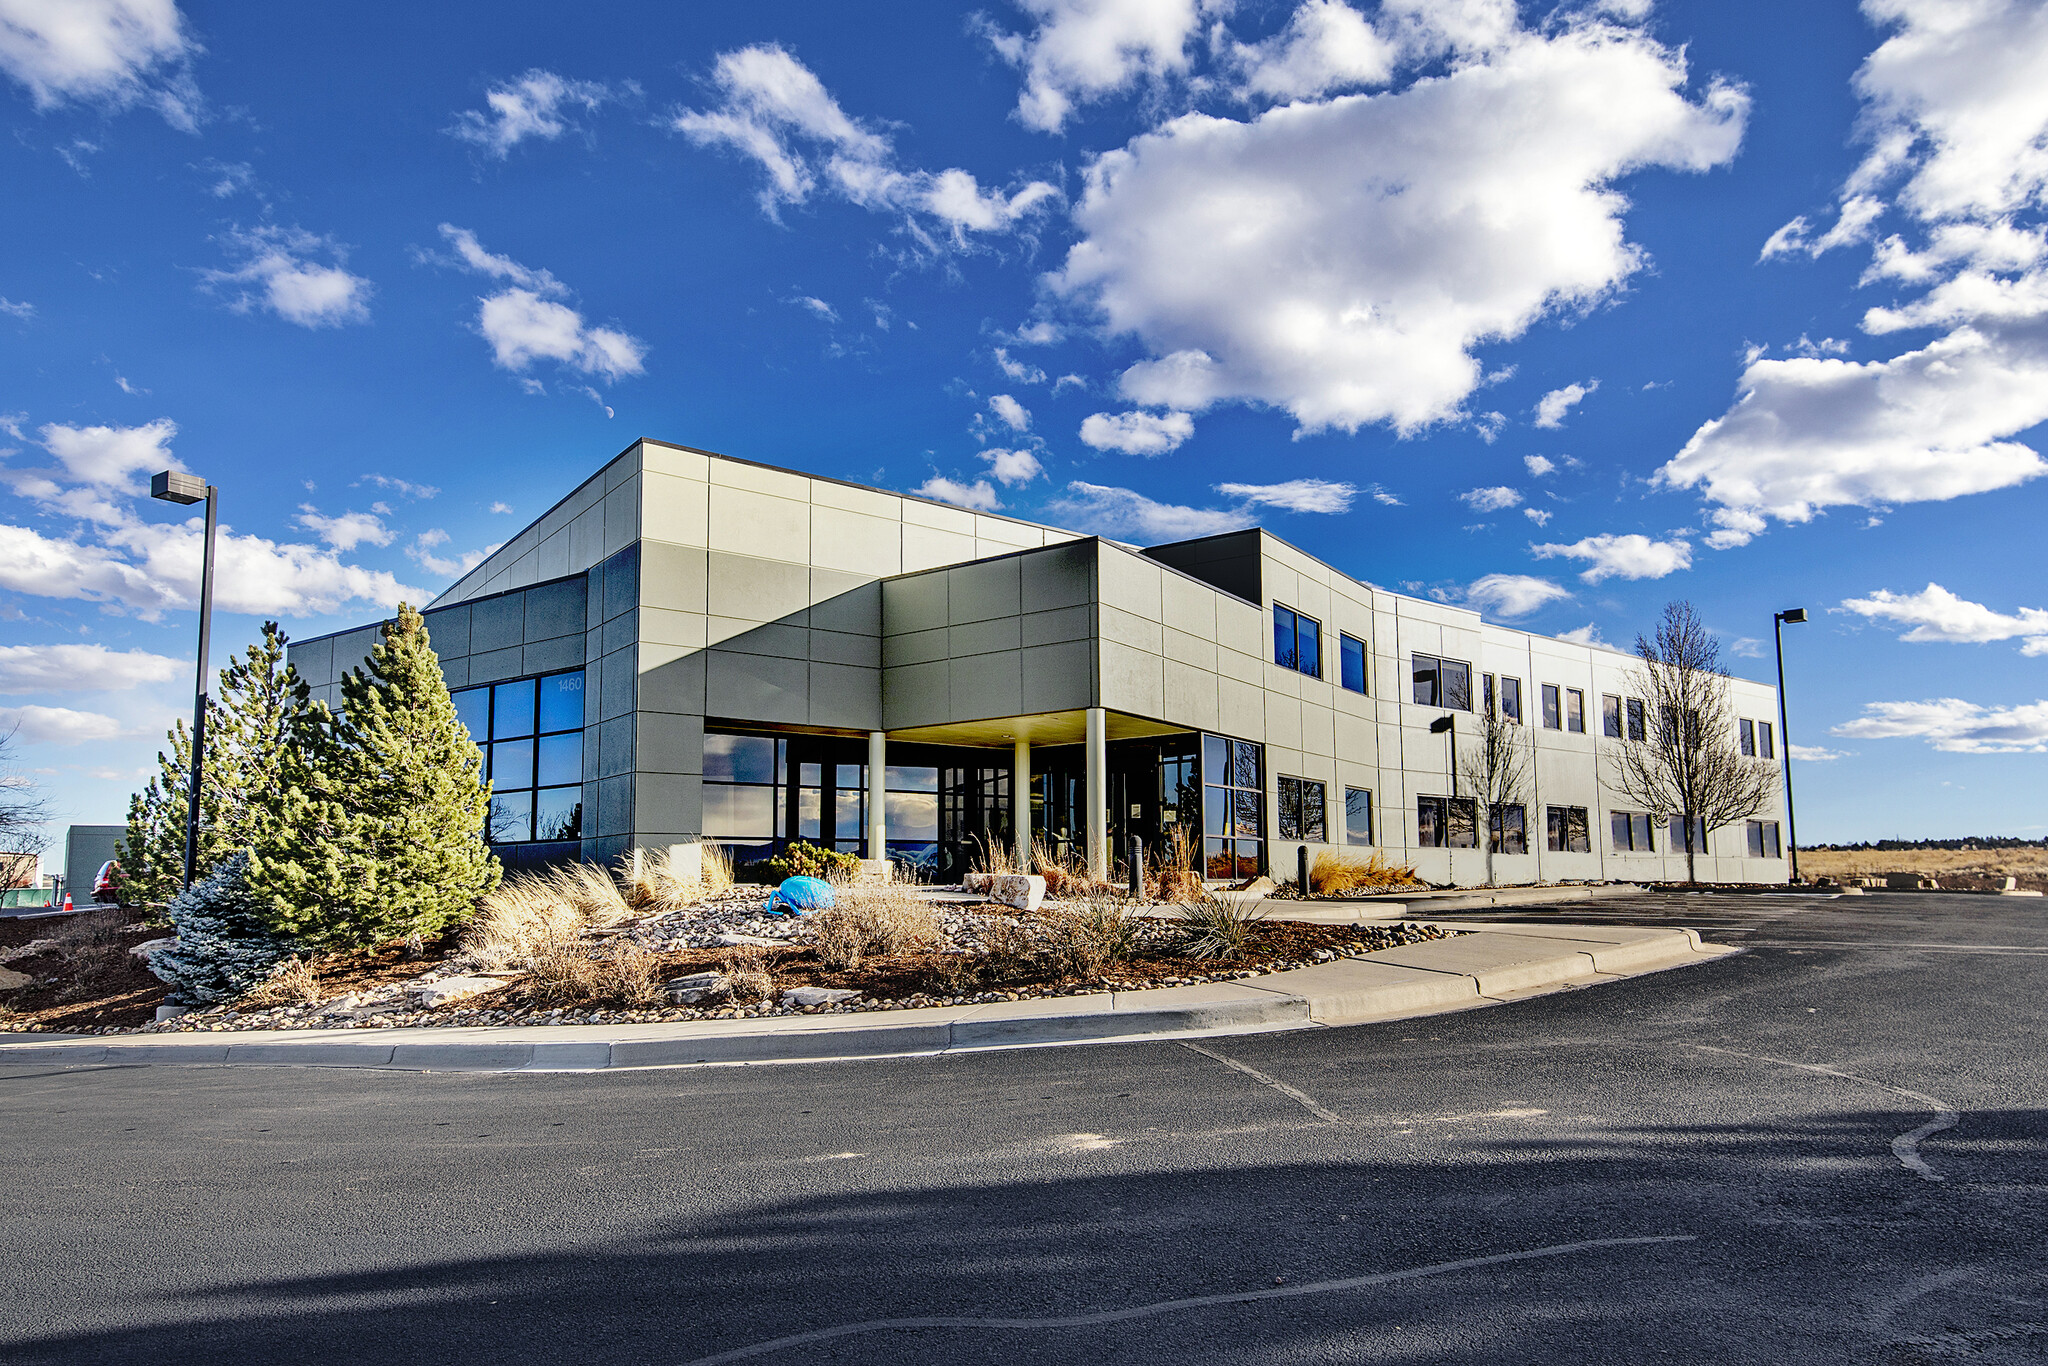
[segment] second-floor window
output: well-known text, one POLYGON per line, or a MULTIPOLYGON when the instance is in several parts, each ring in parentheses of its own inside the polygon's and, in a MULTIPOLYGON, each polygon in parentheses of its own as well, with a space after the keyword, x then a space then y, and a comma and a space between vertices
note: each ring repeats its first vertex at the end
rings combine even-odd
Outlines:
POLYGON ((1412 656, 1413 699, 1416 704, 1471 711, 1471 667, 1468 663, 1417 653, 1412 656))
POLYGON ((1273 610, 1275 647, 1274 658, 1276 664, 1316 678, 1321 678, 1320 623, 1289 608, 1276 603, 1273 610))
POLYGON ((1345 689, 1361 694, 1368 693, 1366 648, 1364 642, 1348 634, 1340 633, 1340 685, 1345 689))

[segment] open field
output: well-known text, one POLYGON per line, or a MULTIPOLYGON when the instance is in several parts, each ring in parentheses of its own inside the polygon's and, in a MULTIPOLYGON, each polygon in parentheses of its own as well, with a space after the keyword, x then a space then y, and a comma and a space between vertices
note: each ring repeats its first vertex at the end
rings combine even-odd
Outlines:
POLYGON ((1901 850, 1895 851, 1802 849, 1799 854, 1800 870, 1806 878, 1876 876, 1894 872, 1915 873, 1945 882, 1950 879, 1989 880, 2013 876, 2022 888, 2048 889, 2048 849, 2034 847, 1997 850, 1901 850))

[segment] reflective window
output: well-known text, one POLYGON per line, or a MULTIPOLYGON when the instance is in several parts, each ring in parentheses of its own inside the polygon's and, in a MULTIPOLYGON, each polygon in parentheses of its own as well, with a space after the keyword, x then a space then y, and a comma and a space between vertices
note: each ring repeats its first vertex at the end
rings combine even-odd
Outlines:
POLYGON ((579 670, 453 692, 457 713, 483 755, 482 775, 490 782, 493 794, 487 837, 493 844, 581 838, 583 671, 579 670))
POLYGON ((1630 698, 1626 702, 1627 739, 1639 742, 1646 740, 1646 710, 1644 702, 1640 699, 1630 698))
POLYGON ((1274 659, 1276 664, 1315 677, 1321 678, 1320 623, 1277 603, 1273 608, 1274 631, 1274 659))
POLYGON ((512 683, 499 684, 492 688, 492 716, 491 739, 515 738, 534 735, 535 707, 534 702, 535 680, 528 679, 512 683))
POLYGON ((545 677, 539 680, 537 716, 537 728, 540 733, 556 732, 582 728, 584 724, 583 674, 579 671, 545 677))
POLYGON ((1283 776, 1278 779, 1279 806, 1277 826, 1279 838, 1321 843, 1327 842, 1326 791, 1324 784, 1318 781, 1283 776))
MULTIPOLYGON (((1668 853, 1686 853, 1686 823, 1683 815, 1675 815, 1668 818, 1666 836, 1668 853)), ((1708 852, 1707 827, 1703 818, 1694 821, 1692 854, 1704 854, 1708 852)))
POLYGON ((1202 749, 1203 814, 1205 875, 1212 880, 1244 880, 1258 875, 1263 855, 1263 750, 1258 744, 1205 734, 1202 749))
POLYGON ((1519 723, 1523 720, 1522 705, 1522 686, 1520 679, 1509 677, 1503 677, 1500 682, 1500 714, 1507 719, 1519 723))
POLYGON ((1491 851, 1497 854, 1524 854, 1526 850, 1524 806, 1518 804, 1494 806, 1489 821, 1489 834, 1491 851))
POLYGON ((1340 685, 1345 689, 1364 695, 1368 690, 1365 646, 1363 642, 1347 634, 1340 633, 1340 685))
POLYGON ((744 845, 763 845, 783 835, 785 788, 780 784, 788 742, 771 737, 707 731, 704 737, 703 834, 708 838, 744 845))
POLYGON ((1345 842, 1352 844, 1373 844, 1373 797, 1369 789, 1346 787, 1345 792, 1345 842))
POLYGON ((1623 738, 1623 716, 1622 699, 1615 695, 1602 695, 1602 734, 1612 738, 1623 738))
POLYGON ((1585 693, 1577 689, 1566 689, 1565 694, 1566 729, 1571 732, 1584 733, 1586 728, 1585 703, 1585 693))
POLYGON ((1548 849, 1553 852, 1591 852, 1588 811, 1585 807, 1571 806, 1567 807, 1549 806, 1546 810, 1548 849))
POLYGON ((1545 728, 1555 730, 1562 729, 1562 695, 1560 685, 1544 684, 1540 687, 1542 715, 1542 724, 1545 728))
POLYGON ((1469 663, 1415 653, 1412 657, 1413 700, 1418 704, 1468 711, 1472 709, 1472 672, 1469 663))
POLYGON ((1476 799, 1423 796, 1417 798, 1417 844, 1422 847, 1477 848, 1477 822, 1476 799))
POLYGON ((1753 757, 1757 754, 1755 723, 1748 719, 1740 719, 1738 724, 1739 751, 1744 756, 1753 757))

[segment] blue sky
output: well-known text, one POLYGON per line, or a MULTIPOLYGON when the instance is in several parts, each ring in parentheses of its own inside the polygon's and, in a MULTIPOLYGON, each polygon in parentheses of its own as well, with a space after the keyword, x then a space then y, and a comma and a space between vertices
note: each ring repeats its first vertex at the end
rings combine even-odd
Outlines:
POLYGON ((215 663, 273 616, 312 636, 424 599, 642 434, 1151 543, 1254 521, 1367 581, 1479 607, 1493 620, 1627 645, 1673 597, 1696 603, 1746 676, 1769 677, 1771 611, 1805 605, 1786 659, 1805 839, 2048 833, 2048 588, 2042 582, 2048 388, 2048 5, 2004 0, 1514 5, 1494 0, 994 0, 985 8, 795 4, 251 7, 150 0, 11 0, 0 17, 0 719, 63 822, 118 820, 172 718, 188 709, 197 533, 144 493, 148 472, 174 462, 219 484, 226 526, 215 663))

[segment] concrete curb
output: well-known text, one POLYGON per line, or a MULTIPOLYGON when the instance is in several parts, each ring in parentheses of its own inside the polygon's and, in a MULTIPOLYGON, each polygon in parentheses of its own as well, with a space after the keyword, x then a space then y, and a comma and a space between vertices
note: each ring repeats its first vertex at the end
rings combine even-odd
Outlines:
POLYGON ((304 1066, 403 1071, 589 1071, 854 1059, 1304 1029, 1388 1020, 1466 1008, 1698 962, 1734 951, 1701 943, 1694 931, 1617 926, 1459 926, 1473 933, 1246 980, 1129 992, 904 1011, 644 1025, 293 1031, 59 1038, 29 1043, 30 1035, 0 1035, 0 1065, 304 1066))

